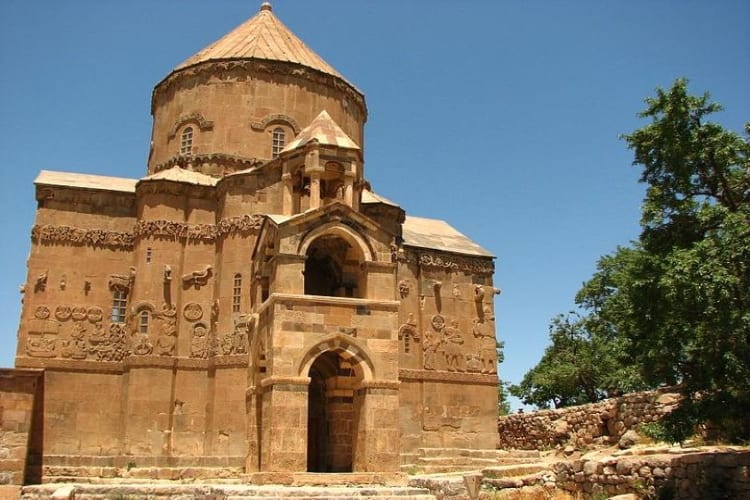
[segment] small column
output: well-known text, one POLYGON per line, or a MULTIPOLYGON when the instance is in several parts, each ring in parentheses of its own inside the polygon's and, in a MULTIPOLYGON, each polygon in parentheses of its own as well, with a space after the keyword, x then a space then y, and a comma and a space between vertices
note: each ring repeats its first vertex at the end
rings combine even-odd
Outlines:
MULTIPOLYGON (((362 178, 358 171, 359 170, 359 166, 356 161, 352 161, 350 167, 350 171, 352 175, 352 189, 351 187, 352 195, 352 201, 350 205, 355 211, 359 211, 360 207, 360 196, 355 193, 355 185, 360 186, 362 178)), ((361 187, 356 190, 361 192, 361 187)))
POLYGON ((321 203, 320 180, 323 169, 320 165, 319 150, 316 142, 306 156, 305 169, 305 173, 310 176, 310 201, 309 208, 314 209, 319 208, 321 203))
POLYGON ((319 208, 321 203, 320 186, 320 172, 312 172, 310 178, 310 208, 315 209, 319 208))
POLYGON ((287 172, 282 174, 283 189, 282 206, 282 211, 283 215, 293 215, 293 186, 292 175, 287 172))
POLYGON ((348 171, 345 175, 344 184, 344 202, 348 207, 353 207, 353 192, 354 174, 348 171))

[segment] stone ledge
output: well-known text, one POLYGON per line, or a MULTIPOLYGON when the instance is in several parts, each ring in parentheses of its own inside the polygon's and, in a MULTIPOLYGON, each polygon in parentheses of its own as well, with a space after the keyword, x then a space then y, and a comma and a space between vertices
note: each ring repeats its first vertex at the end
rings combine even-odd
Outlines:
POLYGON ((404 369, 399 369, 399 379, 411 381, 437 381, 466 383, 484 385, 498 385, 498 378, 496 374, 481 374, 461 372, 456 372, 432 370, 404 369))

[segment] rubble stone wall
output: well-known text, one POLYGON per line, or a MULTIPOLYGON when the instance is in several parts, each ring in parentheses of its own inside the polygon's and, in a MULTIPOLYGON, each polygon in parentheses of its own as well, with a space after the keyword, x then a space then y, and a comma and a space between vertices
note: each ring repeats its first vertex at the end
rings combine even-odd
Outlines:
POLYGON ((587 497, 633 493, 640 497, 677 498, 689 500, 711 498, 750 498, 750 451, 726 449, 713 451, 688 453, 677 455, 668 454, 610 457, 592 460, 583 459, 557 463, 554 468, 557 488, 587 497))
POLYGON ((678 395, 669 389, 633 393, 591 404, 552 410, 542 410, 529 413, 521 413, 500 417, 498 421, 500 448, 527 449, 547 449, 570 446, 581 449, 614 444, 629 430, 634 429, 641 424, 655 421, 672 410, 679 399, 678 395))
POLYGON ((24 477, 29 454, 34 451, 34 444, 31 434, 35 421, 34 417, 35 401, 43 377, 40 370, 26 370, 0 369, 0 485, 24 485, 24 477))

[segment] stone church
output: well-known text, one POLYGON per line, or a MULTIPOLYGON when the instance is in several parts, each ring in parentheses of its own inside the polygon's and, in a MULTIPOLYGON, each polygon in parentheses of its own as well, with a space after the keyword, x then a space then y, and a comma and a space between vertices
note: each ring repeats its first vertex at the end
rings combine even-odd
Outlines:
POLYGON ((46 469, 102 471, 109 465, 235 467, 247 472, 396 472, 420 447, 493 448, 497 445, 497 360, 494 318, 494 257, 442 220, 408 216, 399 205, 373 192, 365 177, 363 139, 367 110, 363 93, 282 25, 266 2, 255 16, 174 68, 152 91, 153 130, 145 177, 129 179, 42 170, 35 182, 38 207, 33 227, 15 367, 43 369, 41 460, 46 469))

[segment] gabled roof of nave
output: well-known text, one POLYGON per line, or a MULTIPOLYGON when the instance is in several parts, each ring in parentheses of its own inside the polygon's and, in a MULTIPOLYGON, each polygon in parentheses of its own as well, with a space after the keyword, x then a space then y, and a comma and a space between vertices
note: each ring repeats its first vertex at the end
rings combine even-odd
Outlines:
POLYGON ((339 78, 346 82, 345 78, 303 42, 273 14, 271 4, 265 1, 257 14, 215 42, 206 47, 177 66, 174 71, 182 69, 204 62, 215 60, 244 59, 257 59, 288 62, 302 65, 339 78))
MULTIPOLYGON (((221 180, 208 176, 176 167, 139 179, 134 179, 67 172, 41 170, 34 182, 37 186, 54 186, 101 191, 135 193, 137 182, 151 180, 165 180, 187 184, 212 186, 218 184, 221 180)), ((492 253, 485 249, 443 220, 411 216, 407 215, 403 224, 403 243, 408 246, 420 248, 427 248, 461 254, 485 257, 495 257, 492 253)), ((336 203, 336 207, 325 206, 317 209, 292 215, 263 214, 276 225, 284 224, 292 220, 303 219, 316 212, 320 213, 333 209, 352 210, 336 203)), ((362 204, 383 203, 395 206, 399 205, 372 192, 363 191, 362 204)))

